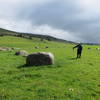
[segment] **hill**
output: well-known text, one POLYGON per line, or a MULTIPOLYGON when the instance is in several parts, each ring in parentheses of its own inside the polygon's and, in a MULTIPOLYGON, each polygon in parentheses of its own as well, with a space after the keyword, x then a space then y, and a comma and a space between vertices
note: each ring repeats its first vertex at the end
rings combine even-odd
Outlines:
POLYGON ((34 34, 30 33, 24 33, 16 32, 4 29, 0 28, 0 36, 8 36, 6 35, 12 36, 21 37, 31 39, 34 37, 39 38, 40 38, 42 42, 43 40, 54 41, 63 42, 70 43, 76 43, 74 42, 65 40, 56 38, 51 36, 45 35, 40 35, 33 33, 34 34))

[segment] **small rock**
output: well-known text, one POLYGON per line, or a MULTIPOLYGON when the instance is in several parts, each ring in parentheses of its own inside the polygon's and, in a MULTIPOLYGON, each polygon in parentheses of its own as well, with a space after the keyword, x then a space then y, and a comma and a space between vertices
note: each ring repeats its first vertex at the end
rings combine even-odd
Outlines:
POLYGON ((19 50, 21 51, 18 51, 14 54, 17 55, 26 56, 24 57, 28 56, 28 52, 24 50, 19 50))

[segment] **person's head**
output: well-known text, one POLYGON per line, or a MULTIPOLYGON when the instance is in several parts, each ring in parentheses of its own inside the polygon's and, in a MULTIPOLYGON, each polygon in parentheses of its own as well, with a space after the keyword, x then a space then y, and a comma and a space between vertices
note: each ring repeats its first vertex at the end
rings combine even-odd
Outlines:
POLYGON ((82 44, 80 43, 77 45, 82 46, 82 44))

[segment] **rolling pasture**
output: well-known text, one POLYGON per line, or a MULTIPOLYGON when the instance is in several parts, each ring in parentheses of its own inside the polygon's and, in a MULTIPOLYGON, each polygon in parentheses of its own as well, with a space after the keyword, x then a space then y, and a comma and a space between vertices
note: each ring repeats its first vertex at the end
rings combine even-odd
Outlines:
POLYGON ((67 43, 48 41, 46 40, 42 41, 38 38, 32 38, 32 40, 17 37, 9 36, 2 36, 4 37, 0 37, 0 47, 11 47, 16 48, 15 50, 11 51, 0 51, 0 100, 100 100, 100 50, 96 50, 96 48, 100 48, 100 46, 88 45, 83 45, 83 49, 82 58, 80 59, 75 59, 76 55, 76 50, 73 51, 72 47, 76 45, 67 43), (14 55, 17 50, 25 50, 30 53, 44 51, 53 53, 55 57, 55 63, 54 65, 44 66, 38 66, 24 67, 26 58, 21 56, 18 56, 14 55), (34 47, 38 46, 39 48, 37 49, 34 47), (48 46, 48 48, 44 47, 48 46))

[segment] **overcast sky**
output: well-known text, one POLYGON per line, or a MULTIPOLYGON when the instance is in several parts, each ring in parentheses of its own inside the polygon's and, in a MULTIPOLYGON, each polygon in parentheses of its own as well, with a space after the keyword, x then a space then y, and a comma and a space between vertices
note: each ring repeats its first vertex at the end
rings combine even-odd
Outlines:
POLYGON ((3 28, 11 30, 20 32, 24 32, 50 35, 53 36, 64 39, 72 41, 83 42, 93 42, 100 43, 100 0, 0 0, 0 27, 3 28))

